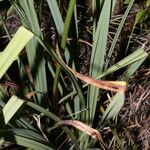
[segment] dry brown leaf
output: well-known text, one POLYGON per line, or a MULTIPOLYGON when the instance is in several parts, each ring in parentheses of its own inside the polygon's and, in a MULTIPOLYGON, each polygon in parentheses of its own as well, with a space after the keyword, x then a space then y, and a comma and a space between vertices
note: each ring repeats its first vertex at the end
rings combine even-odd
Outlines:
POLYGON ((37 94, 39 92, 33 91, 28 93, 24 96, 28 99, 29 99, 33 96, 37 94))
POLYGON ((60 123, 62 124, 69 125, 74 127, 82 131, 90 136, 95 139, 98 140, 103 148, 105 147, 106 149, 106 147, 105 143, 104 143, 102 138, 99 132, 97 131, 99 130, 94 129, 91 127, 79 121, 75 120, 64 120, 60 123))
POLYGON ((77 72, 68 66, 63 60, 60 53, 59 48, 57 43, 56 48, 56 52, 59 57, 64 65, 74 74, 80 79, 88 84, 95 86, 102 89, 109 90, 115 92, 122 92, 124 93, 126 89, 126 82, 122 81, 107 81, 97 80, 83 75, 77 72))

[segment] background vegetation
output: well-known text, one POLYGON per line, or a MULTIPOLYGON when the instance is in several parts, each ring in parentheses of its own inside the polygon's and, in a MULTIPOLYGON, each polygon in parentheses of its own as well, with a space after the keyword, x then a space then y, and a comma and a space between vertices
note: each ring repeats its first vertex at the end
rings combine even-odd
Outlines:
POLYGON ((149 73, 150 75, 149 63, 150 23, 149 19, 150 13, 149 9, 150 5, 150 0, 135 1, 133 0, 85 0, 81 1, 71 0, 67 1, 63 0, 0 0, 0 40, 1 44, 0 51, 0 112, 0 149, 34 149, 38 150, 49 149, 78 149, 82 150, 87 149, 149 149, 149 124, 150 118, 149 114, 150 94, 149 73))

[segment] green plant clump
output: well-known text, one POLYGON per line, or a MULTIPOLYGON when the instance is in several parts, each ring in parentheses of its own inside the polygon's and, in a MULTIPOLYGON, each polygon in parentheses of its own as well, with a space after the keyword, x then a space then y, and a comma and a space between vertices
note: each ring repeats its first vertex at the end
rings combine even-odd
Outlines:
MULTIPOLYGON (((108 42, 116 0, 111 0, 91 1, 89 8, 91 12, 88 12, 90 25, 87 26, 86 34, 90 34, 92 46, 89 48, 90 58, 88 76, 93 79, 91 83, 84 83, 79 80, 77 74, 72 71, 68 66, 77 72, 79 72, 80 65, 77 63, 82 61, 79 56, 82 50, 82 44, 89 43, 79 39, 81 38, 80 18, 83 12, 80 8, 76 0, 69 0, 66 4, 58 0, 32 1, 34 0, 10 0, 9 7, 3 9, 0 15, 0 25, 5 33, 4 37, 8 43, 5 49, 1 49, 0 56, 0 145, 0 149, 4 147, 6 143, 18 145, 23 149, 48 150, 57 149, 76 149, 80 150, 93 149, 97 147, 101 149, 107 149, 117 147, 121 149, 125 149, 124 145, 118 135, 117 127, 118 125, 117 121, 119 112, 124 105, 125 97, 125 91, 119 90, 115 92, 109 91, 110 86, 113 90, 115 85, 119 88, 124 87, 134 73, 147 58, 148 54, 145 50, 145 45, 138 47, 130 52, 130 48, 127 44, 126 55, 121 56, 120 60, 111 66, 108 59, 113 59, 113 54, 117 53, 116 46, 127 19, 134 4, 134 0, 124 1, 125 8, 117 27, 114 25, 115 31, 110 44, 108 42), (12 33, 8 27, 8 18, 14 15, 17 17, 20 23, 16 28, 18 30, 12 33), (108 143, 104 135, 103 130, 105 126, 110 128, 112 136, 112 144, 108 143), (53 40, 46 35, 51 34, 50 30, 46 31, 42 24, 46 20, 45 27, 47 24, 52 26, 55 31, 53 40), (100 82, 109 78, 117 72, 121 72, 119 77, 110 80, 118 80, 111 82, 100 82), (56 51, 58 47, 65 62, 65 64, 56 51), (94 82, 101 85, 102 89, 95 86, 94 82)), ((147 18, 149 14, 149 9, 141 9, 136 18, 134 28, 138 24, 142 24, 147 18)), ((6 0, 1 0, 0 5, 4 4, 6 0)), ((149 1, 146 1, 147 7, 149 7, 149 1)), ((129 44, 133 40, 129 38, 129 44)))

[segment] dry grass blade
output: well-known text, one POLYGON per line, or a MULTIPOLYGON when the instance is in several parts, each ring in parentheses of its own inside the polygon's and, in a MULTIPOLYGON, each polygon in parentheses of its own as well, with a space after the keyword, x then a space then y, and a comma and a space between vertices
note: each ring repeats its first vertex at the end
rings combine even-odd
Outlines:
POLYGON ((105 143, 104 143, 102 138, 99 132, 97 131, 99 130, 94 129, 91 127, 79 121, 75 120, 64 120, 60 123, 62 124, 69 125, 74 127, 84 132, 89 135, 93 138, 99 141, 102 147, 105 148, 103 147, 107 148, 106 147, 105 143))
POLYGON ((102 81, 91 78, 81 74, 77 72, 68 66, 63 60, 60 53, 59 48, 57 43, 56 48, 56 52, 59 57, 64 65, 74 74, 80 79, 85 82, 89 84, 97 87, 102 89, 109 90, 113 92, 119 92, 124 93, 126 89, 126 82, 122 81, 102 81))

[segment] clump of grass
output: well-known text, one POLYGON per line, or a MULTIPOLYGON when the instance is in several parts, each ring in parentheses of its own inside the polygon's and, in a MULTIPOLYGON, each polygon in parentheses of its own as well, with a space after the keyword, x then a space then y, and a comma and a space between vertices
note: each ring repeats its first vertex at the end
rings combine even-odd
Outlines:
POLYGON ((79 28, 78 25, 78 7, 75 0, 70 0, 69 4, 64 13, 57 1, 52 0, 48 0, 44 2, 49 9, 57 31, 56 38, 52 45, 46 39, 40 27, 40 22, 38 17, 42 18, 43 4, 41 0, 40 5, 40 16, 36 10, 38 8, 37 3, 32 0, 10 0, 11 6, 9 11, 17 13, 19 15, 22 25, 14 36, 10 35, 4 20, 0 20, 3 25, 7 35, 11 41, 0 55, 0 78, 11 80, 11 74, 7 73, 8 68, 13 69, 15 73, 19 78, 18 83, 22 89, 16 90, 13 86, 9 85, 11 94, 0 84, 0 92, 1 120, 2 124, 0 126, 1 142, 10 141, 19 145, 33 149, 60 149, 64 148, 71 149, 83 149, 94 148, 98 142, 100 148, 107 149, 113 147, 112 143, 124 150, 124 146, 119 138, 116 127, 113 127, 112 118, 117 119, 120 110, 124 104, 125 96, 125 90, 120 90, 120 87, 125 88, 125 84, 139 67, 144 62, 148 55, 143 46, 139 48, 129 55, 120 60, 112 66, 108 67, 108 62, 105 58, 111 58, 114 51, 126 19, 134 3, 134 0, 129 1, 126 9, 116 30, 115 36, 113 37, 110 48, 108 50, 108 37, 111 19, 116 1, 106 1, 98 2, 92 1, 92 10, 93 14, 92 19, 93 23, 92 28, 92 41, 91 56, 89 70, 89 78, 78 73, 78 65, 79 57, 75 54, 81 51, 78 45, 79 28), (112 141, 109 145, 101 132, 105 125, 110 127, 113 136, 112 141), (125 67, 125 71, 121 73, 121 77, 116 81, 100 81, 106 79, 107 75, 114 73, 125 67), (21 58, 19 54, 24 48, 25 52, 25 63, 21 58), (107 90, 107 97, 103 97, 103 89, 107 90), (66 81, 73 92, 68 92, 66 81), (74 41, 69 44, 68 38, 72 38, 74 41), (10 65, 17 62, 16 68, 10 65), (107 100, 110 101, 106 104, 102 102, 107 100), (87 83, 80 82, 77 77, 85 82, 87 83), (97 119, 97 114, 101 117, 97 119), (61 59, 60 52, 63 57, 61 59), (58 133, 55 132, 58 128, 58 133), (100 100, 100 105, 98 104, 100 100))

